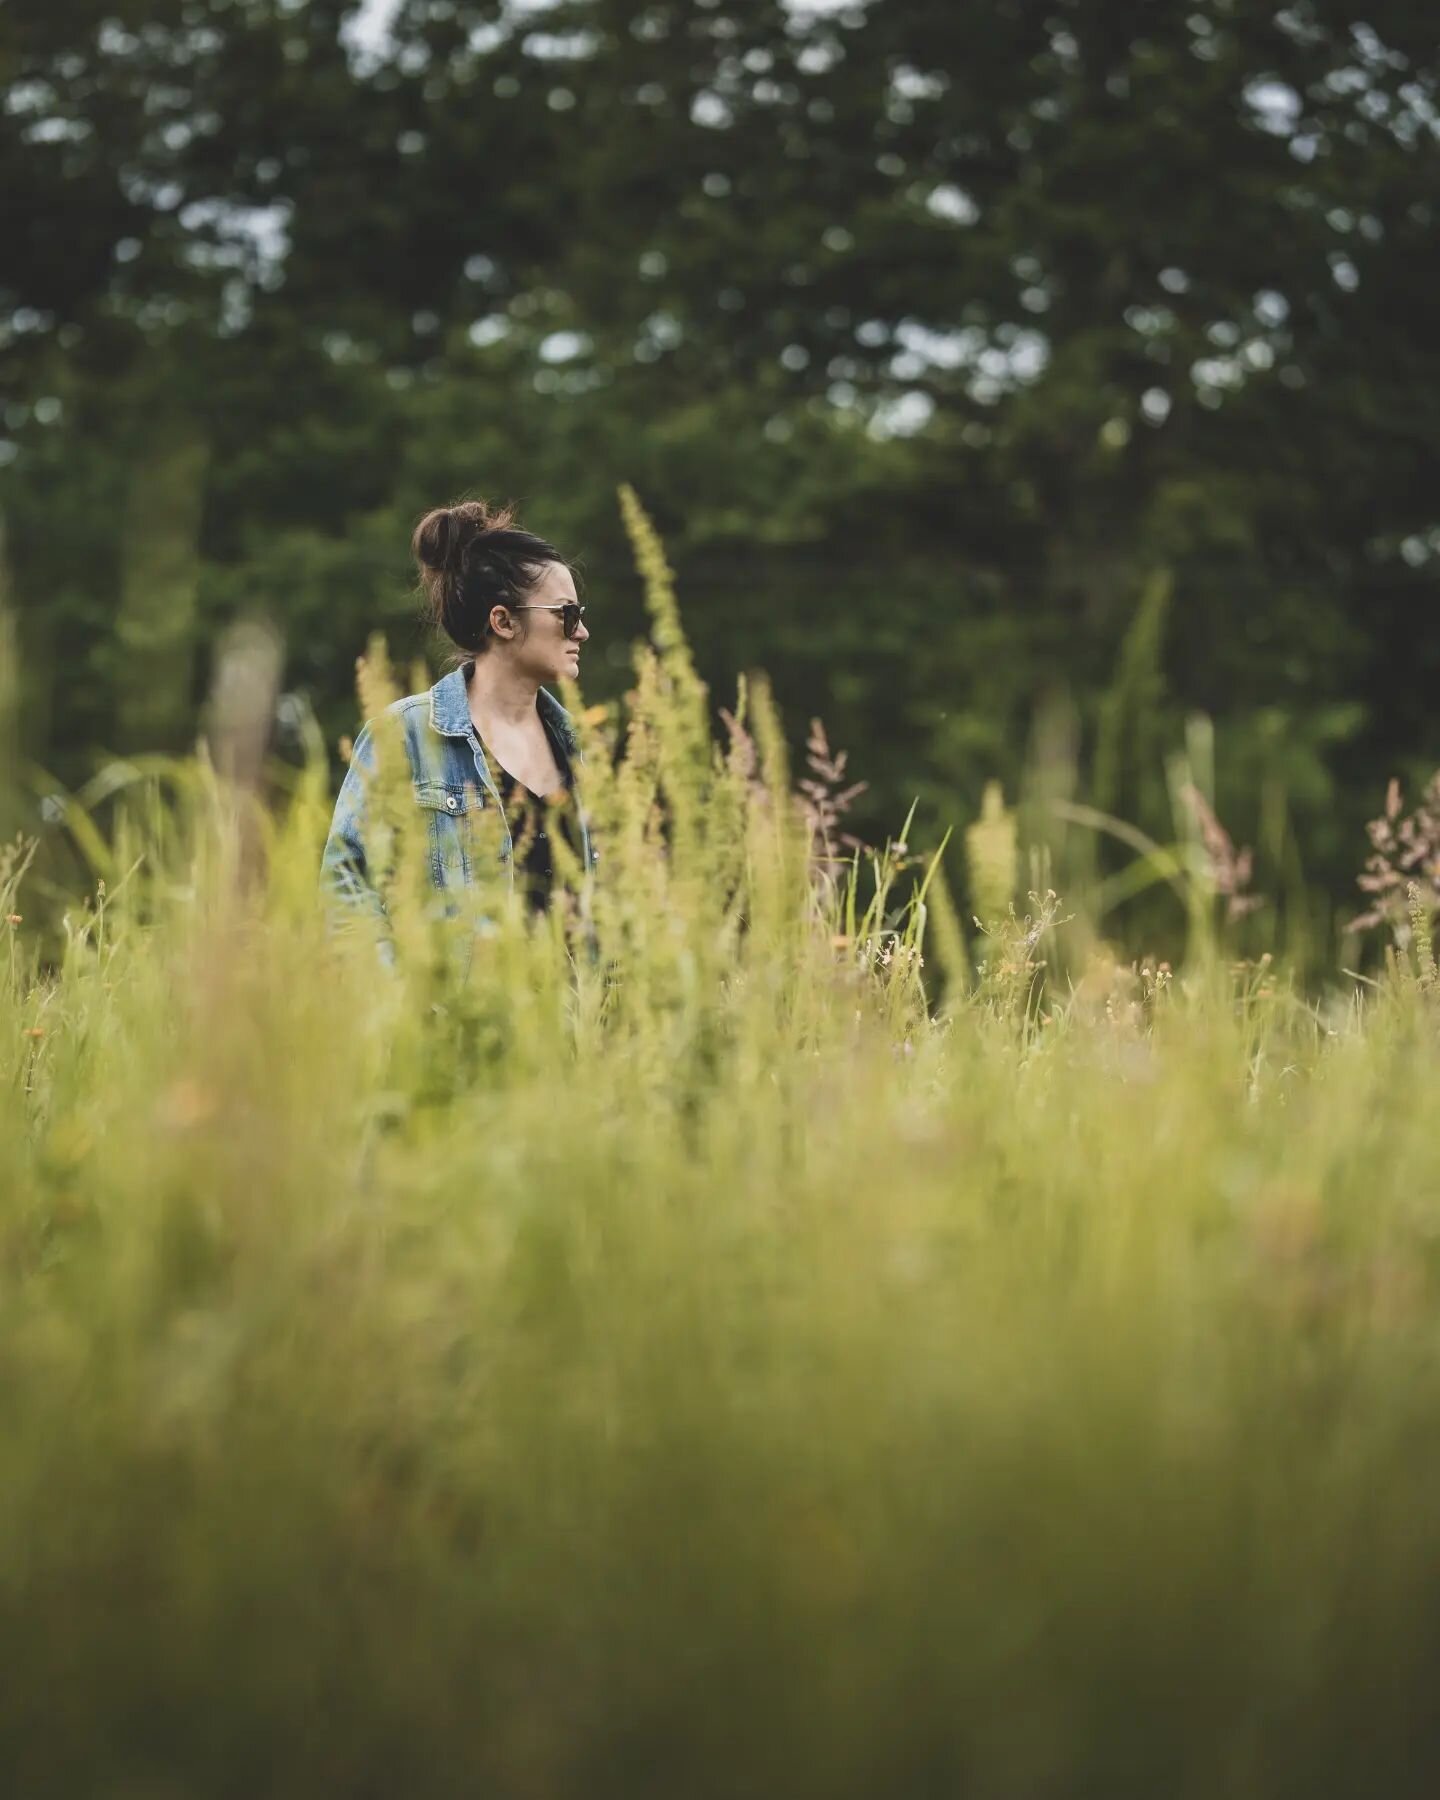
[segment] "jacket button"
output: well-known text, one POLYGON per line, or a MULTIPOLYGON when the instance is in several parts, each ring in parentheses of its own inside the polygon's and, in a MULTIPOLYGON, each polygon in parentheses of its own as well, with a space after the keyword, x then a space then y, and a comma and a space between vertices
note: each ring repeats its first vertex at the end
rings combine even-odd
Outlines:
POLYGON ((445 804, 448 811, 453 812, 457 810, 458 803, 457 797, 453 795, 447 795, 445 804))

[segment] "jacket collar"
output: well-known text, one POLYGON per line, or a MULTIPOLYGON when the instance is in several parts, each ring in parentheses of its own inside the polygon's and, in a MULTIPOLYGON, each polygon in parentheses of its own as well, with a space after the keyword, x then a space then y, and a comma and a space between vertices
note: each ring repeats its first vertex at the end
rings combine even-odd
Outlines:
MULTIPOLYGON (((467 675, 474 661, 467 661, 437 681, 429 691, 431 726, 438 734, 451 737, 468 737, 472 728, 467 695, 467 675)), ((574 753, 578 748, 578 740, 568 711, 543 687, 538 690, 537 705, 542 717, 558 733, 568 752, 574 753)))

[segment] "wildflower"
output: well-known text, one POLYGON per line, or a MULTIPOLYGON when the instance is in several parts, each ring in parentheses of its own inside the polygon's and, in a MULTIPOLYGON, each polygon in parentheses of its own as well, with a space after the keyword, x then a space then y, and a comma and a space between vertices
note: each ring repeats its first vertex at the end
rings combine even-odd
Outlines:
POLYGON ((33 1040, 37 1040, 44 1037, 46 1034, 45 1028, 38 1027, 26 1028, 23 1035, 33 1040))
POLYGON ((16 913, 6 914, 6 923, 11 926, 19 926, 22 922, 22 915, 16 913))
POLYGON ((1350 922, 1351 931, 1382 924, 1388 925, 1402 946, 1413 927, 1409 889, 1413 882, 1423 903, 1422 918, 1440 905, 1440 771, 1436 771, 1412 813, 1402 818, 1402 791, 1398 779, 1389 781, 1383 815, 1366 825, 1372 851, 1356 884, 1373 899, 1370 908, 1350 922))
MULTIPOLYGON (((809 774, 797 782, 800 809, 811 837, 811 861, 817 865, 846 860, 837 854, 836 845, 850 851, 869 849, 859 837, 840 829, 840 823, 859 795, 868 789, 867 781, 844 782, 848 752, 832 751, 821 719, 812 718, 806 745, 806 758, 809 774)), ((903 844, 894 847, 903 853, 903 844)))
POLYGON ((1192 783, 1181 788, 1181 798, 1189 808, 1199 830, 1206 860, 1208 877, 1216 892, 1227 900, 1226 917, 1230 924, 1266 903, 1262 896, 1247 892, 1253 871, 1253 852, 1247 847, 1237 850, 1204 795, 1192 783))

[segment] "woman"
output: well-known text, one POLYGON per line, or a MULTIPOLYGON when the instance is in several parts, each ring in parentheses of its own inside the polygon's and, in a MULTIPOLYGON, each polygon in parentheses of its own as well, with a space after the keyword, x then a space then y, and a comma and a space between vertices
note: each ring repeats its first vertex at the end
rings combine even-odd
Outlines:
MULTIPOLYGON (((569 715, 543 684, 578 675, 581 647, 589 638, 571 569, 551 544, 518 526, 510 508, 493 512, 480 500, 428 512, 414 531, 412 546, 431 618, 456 648, 455 667, 428 690, 392 703, 408 760, 413 801, 427 822, 430 882, 450 898, 446 911, 459 911, 456 892, 486 877, 479 859, 499 853, 513 888, 518 878, 532 908, 548 906, 554 869, 554 835, 563 832, 584 869, 594 865, 587 825, 574 788, 578 745, 569 715)), ((365 841, 366 798, 376 768, 377 741, 368 721, 356 740, 322 858, 322 882, 331 895, 381 915, 385 911, 365 841)))

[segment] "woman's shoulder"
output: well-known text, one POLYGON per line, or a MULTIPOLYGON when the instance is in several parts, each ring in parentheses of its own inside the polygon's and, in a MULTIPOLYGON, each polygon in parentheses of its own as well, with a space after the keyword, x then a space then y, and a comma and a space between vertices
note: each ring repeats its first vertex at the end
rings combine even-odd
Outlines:
POLYGON ((436 760, 439 741, 429 729, 431 692, 427 690, 398 698, 364 721, 354 741, 349 760, 369 773, 373 771, 379 759, 381 743, 398 741, 415 776, 425 773, 436 760))

